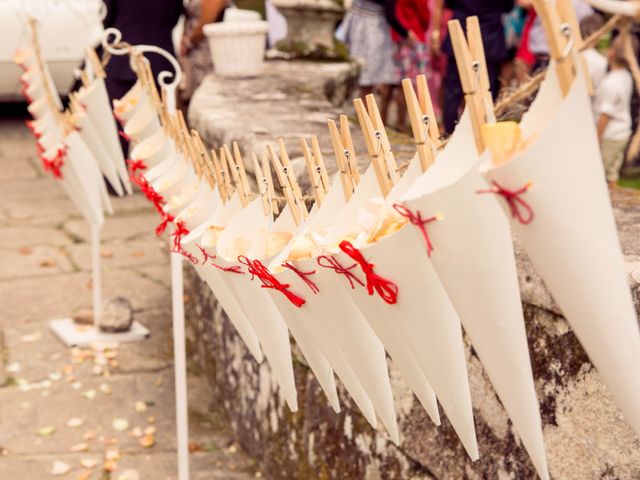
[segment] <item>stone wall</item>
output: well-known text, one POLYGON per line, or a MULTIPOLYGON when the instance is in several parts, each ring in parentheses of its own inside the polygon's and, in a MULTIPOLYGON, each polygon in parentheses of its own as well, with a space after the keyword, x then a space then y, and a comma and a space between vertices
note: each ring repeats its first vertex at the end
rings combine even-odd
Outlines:
MULTIPOLYGON (((266 363, 256 365, 209 290, 187 266, 188 318, 192 359, 207 371, 242 446, 260 462, 267 478, 324 479, 535 479, 535 472, 473 350, 467 347, 467 359, 480 453, 478 462, 470 462, 444 414, 440 428, 433 425, 389 361, 401 435, 400 447, 391 444, 385 433, 372 430, 342 389, 340 395, 344 411, 336 416, 294 344, 294 362, 300 410, 292 415, 279 395, 266 363)), ((531 356, 541 410, 551 474, 554 479, 640 479, 640 443, 623 418, 571 330, 516 242, 517 257, 531 356)), ((212 145, 238 138, 245 150, 262 151, 266 142, 284 136, 292 158, 300 156, 299 137, 319 134, 330 162, 325 120, 340 113, 322 93, 336 83, 334 78, 350 70, 347 65, 270 62, 265 75, 259 79, 235 81, 209 77, 194 96, 189 119, 212 145)), ((616 188, 612 193, 620 234, 636 305, 640 305, 640 193, 616 188)), ((392 137, 402 160, 412 153, 408 138, 392 137)), ((302 161, 296 158, 297 168, 302 177, 302 161)), ((358 151, 365 151, 358 136, 358 151)))

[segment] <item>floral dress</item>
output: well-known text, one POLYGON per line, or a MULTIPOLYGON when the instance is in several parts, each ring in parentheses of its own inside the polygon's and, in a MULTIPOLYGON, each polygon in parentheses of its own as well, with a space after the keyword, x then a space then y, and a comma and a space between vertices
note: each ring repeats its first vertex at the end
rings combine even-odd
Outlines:
MULTIPOLYGON (((192 48, 190 52, 185 56, 181 56, 180 60, 184 71, 184 78, 182 86, 181 84, 182 96, 185 99, 190 99, 196 89, 201 83, 205 76, 213 71, 213 65, 208 42, 206 38, 192 48)), ((185 11, 186 15, 184 31, 184 36, 189 36, 198 23, 200 11, 201 0, 187 0, 185 4, 185 11)))

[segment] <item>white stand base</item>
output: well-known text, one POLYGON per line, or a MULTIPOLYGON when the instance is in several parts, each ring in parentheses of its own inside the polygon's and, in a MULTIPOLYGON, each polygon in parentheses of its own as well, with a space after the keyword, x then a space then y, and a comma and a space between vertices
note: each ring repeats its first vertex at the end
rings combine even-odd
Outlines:
POLYGON ((112 343, 110 342, 125 343, 139 341, 146 339, 150 334, 149 330, 137 321, 134 321, 129 331, 120 333, 106 333, 102 332, 96 327, 88 325, 79 325, 75 323, 70 318, 50 320, 50 327, 53 333, 68 347, 85 347, 95 343, 112 343))

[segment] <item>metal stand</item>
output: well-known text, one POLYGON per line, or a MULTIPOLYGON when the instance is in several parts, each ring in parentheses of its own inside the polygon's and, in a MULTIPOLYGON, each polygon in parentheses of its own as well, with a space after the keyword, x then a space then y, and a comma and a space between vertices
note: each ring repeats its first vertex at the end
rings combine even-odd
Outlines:
POLYGON ((125 343, 143 340, 149 336, 149 330, 136 320, 129 331, 120 333, 104 333, 99 330, 102 301, 102 282, 101 278, 100 225, 91 225, 92 284, 93 312, 93 326, 76 324, 71 318, 56 319, 50 321, 50 327, 53 333, 68 347, 85 347, 95 343, 110 343, 114 342, 125 343))

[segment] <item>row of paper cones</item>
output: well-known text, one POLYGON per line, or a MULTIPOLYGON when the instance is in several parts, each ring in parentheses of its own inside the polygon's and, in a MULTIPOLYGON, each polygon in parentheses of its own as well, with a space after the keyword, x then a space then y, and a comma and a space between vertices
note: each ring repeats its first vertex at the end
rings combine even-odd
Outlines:
POLYGON ((591 114, 588 84, 574 53, 578 43, 575 28, 568 36, 565 24, 573 25, 573 8, 558 0, 558 10, 539 0, 535 3, 550 43, 553 61, 536 99, 520 124, 495 123, 477 18, 467 19, 467 40, 458 21, 448 24, 468 107, 451 139, 441 148, 424 78, 417 78, 418 96, 409 81, 403 82, 418 152, 401 176, 373 98, 354 101, 371 163, 360 177, 346 117, 328 127, 340 175, 332 183, 326 171, 317 139, 302 145, 315 202, 309 212, 282 141, 260 158, 251 156, 258 183, 258 198, 252 199, 239 145, 208 151, 196 132, 188 130, 181 115, 169 116, 148 74, 138 67, 139 81, 115 106, 115 112, 135 146, 131 153, 132 176, 162 213, 163 225, 170 224, 173 250, 186 256, 215 294, 254 358, 268 361, 281 394, 292 410, 298 409, 288 333, 296 340, 334 410, 339 411, 334 371, 372 427, 379 418, 395 443, 400 441, 385 355, 386 351, 433 421, 440 424, 436 397, 472 459, 479 458, 461 329, 462 324, 540 477, 549 478, 539 410, 529 356, 511 236, 513 229, 632 427, 640 433, 640 380, 634 372, 640 363, 640 336, 616 231, 591 114), (272 166, 287 202, 276 220, 272 166))

